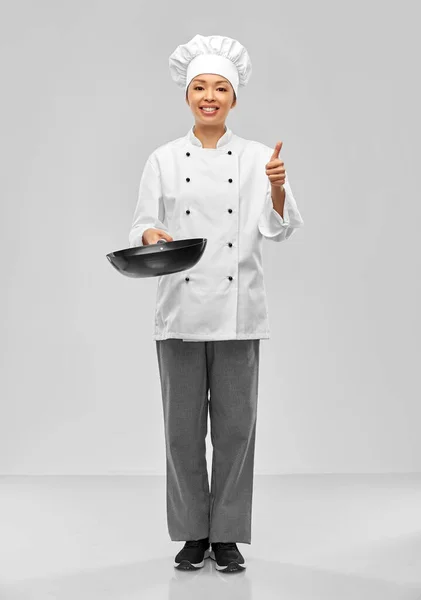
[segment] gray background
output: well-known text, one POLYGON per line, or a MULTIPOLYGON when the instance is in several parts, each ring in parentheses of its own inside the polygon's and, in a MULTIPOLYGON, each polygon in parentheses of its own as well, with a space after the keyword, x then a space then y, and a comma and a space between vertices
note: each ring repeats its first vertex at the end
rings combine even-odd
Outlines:
POLYGON ((264 240, 264 262, 272 339, 261 342, 260 388, 255 473, 406 472, 421 470, 420 343, 420 150, 419 22, 414 3, 267 2, 246 8, 244 3, 210 3, 72 2, 2 2, 1 7, 1 241, 2 249, 0 474, 165 474, 165 454, 160 389, 155 344, 152 338, 156 280, 133 280, 120 276, 105 259, 106 253, 126 247, 145 158, 159 145, 186 134, 194 118, 168 71, 168 57, 177 45, 189 41, 196 33, 225 35, 238 39, 250 52, 254 73, 226 122, 237 135, 273 146, 283 140, 281 152, 305 226, 281 245, 264 240))

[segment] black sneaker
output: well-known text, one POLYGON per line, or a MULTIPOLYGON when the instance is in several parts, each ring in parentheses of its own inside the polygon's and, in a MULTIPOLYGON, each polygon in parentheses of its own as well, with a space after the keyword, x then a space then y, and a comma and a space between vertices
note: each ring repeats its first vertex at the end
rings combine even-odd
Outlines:
POLYGON ((204 559, 209 557, 209 538, 199 540, 187 541, 182 549, 175 557, 174 567, 181 570, 195 570, 204 567, 204 559))
POLYGON ((234 572, 243 571, 246 567, 245 559, 234 542, 214 542, 212 545, 212 550, 210 553, 210 558, 216 562, 216 568, 218 571, 229 572, 234 572))

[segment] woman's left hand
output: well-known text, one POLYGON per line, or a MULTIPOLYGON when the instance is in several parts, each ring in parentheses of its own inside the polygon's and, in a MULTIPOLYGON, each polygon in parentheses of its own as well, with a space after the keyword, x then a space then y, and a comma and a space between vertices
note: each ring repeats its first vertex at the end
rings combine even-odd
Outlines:
POLYGON ((279 154, 283 144, 283 142, 278 142, 275 147, 272 155, 270 161, 266 165, 266 173, 271 183, 272 187, 278 187, 282 188, 285 182, 286 177, 285 172, 284 162, 279 158, 279 154))

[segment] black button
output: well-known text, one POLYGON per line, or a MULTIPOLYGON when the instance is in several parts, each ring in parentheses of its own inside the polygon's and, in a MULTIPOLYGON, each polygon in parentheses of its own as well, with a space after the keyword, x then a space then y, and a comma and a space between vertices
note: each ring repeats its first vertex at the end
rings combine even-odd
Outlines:
POLYGON ((189 280, 189 277, 185 277, 185 279, 188 283, 189 280))
POLYGON ((189 182, 190 180, 190 178, 186 178, 186 181, 189 182))
POLYGON ((230 155, 233 153, 229 150, 228 153, 230 155))
POLYGON ((230 242, 228 243, 229 247, 232 247, 232 243, 230 242))
POLYGON ((188 208, 186 211, 186 214, 190 214, 190 210, 188 208))
POLYGON ((228 209, 228 212, 231 213, 232 213, 232 209, 228 209))
POLYGON ((230 178, 228 181, 231 183, 233 180, 230 178))
POLYGON ((231 276, 228 277, 230 281, 234 278, 231 276))
POLYGON ((189 156, 190 156, 190 152, 186 152, 186 155, 189 156))

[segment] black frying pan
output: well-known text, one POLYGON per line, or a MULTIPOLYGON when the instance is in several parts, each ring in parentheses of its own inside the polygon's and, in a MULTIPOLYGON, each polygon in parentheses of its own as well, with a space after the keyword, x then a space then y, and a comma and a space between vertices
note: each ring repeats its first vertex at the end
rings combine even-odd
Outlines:
POLYGON ((152 244, 125 249, 109 253, 105 256, 117 271, 126 276, 136 278, 144 278, 165 275, 182 271, 190 268, 196 264, 200 259, 205 249, 207 242, 207 238, 193 238, 168 242, 161 238, 156 244, 152 244))

